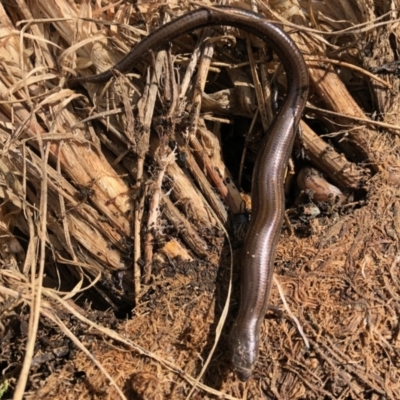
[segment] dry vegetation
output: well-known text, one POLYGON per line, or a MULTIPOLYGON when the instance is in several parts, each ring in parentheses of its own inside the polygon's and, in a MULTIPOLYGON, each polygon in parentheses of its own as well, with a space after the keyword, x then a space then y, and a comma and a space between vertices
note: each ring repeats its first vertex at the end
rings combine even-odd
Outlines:
MULTIPOLYGON (((399 0, 281 1, 251 1, 252 7, 270 19, 280 21, 304 53, 310 71, 311 91, 287 184, 287 220, 279 243, 271 302, 282 311, 268 315, 263 326, 259 360, 253 377, 246 385, 239 382, 230 368, 226 340, 237 307, 240 246, 231 251, 225 231, 230 213, 242 212, 245 202, 235 182, 249 192, 252 161, 261 136, 272 118, 271 93, 284 94, 285 79, 277 59, 271 57, 260 41, 234 29, 218 28, 190 34, 151 54, 127 76, 116 75, 110 83, 70 89, 66 83, 72 75, 90 75, 108 69, 146 35, 160 25, 206 2, 165 4, 143 1, 16 0, 0 2, 0 333, 2 338, 0 398, 23 399, 185 399, 262 399, 400 399, 400 270, 399 57, 400 53, 399 0), (298 173, 309 164, 323 172, 332 186, 325 182, 319 172, 298 173)), ((250 8, 250 2, 227 3, 250 8)))

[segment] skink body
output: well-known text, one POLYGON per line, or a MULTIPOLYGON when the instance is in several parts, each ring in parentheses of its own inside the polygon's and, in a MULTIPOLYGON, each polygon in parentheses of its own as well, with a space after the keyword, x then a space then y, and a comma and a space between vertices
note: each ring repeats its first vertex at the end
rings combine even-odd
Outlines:
POLYGON ((259 151, 253 173, 252 188, 252 214, 244 245, 241 269, 241 297, 239 311, 231 332, 229 341, 232 354, 232 362, 241 380, 247 380, 251 375, 257 359, 261 324, 264 318, 270 292, 276 247, 281 230, 284 212, 284 193, 283 186, 285 170, 291 153, 298 124, 305 106, 308 93, 308 72, 302 54, 290 37, 275 24, 268 21, 253 12, 231 7, 217 7, 209 9, 199 9, 183 16, 163 26, 141 41, 138 45, 110 70, 94 76, 74 78, 70 81, 73 85, 86 82, 99 83, 109 80, 113 75, 113 69, 122 72, 129 72, 138 60, 149 51, 181 35, 203 27, 215 25, 227 25, 242 29, 259 37, 276 52, 281 61, 287 76, 287 94, 282 108, 273 121, 259 151))

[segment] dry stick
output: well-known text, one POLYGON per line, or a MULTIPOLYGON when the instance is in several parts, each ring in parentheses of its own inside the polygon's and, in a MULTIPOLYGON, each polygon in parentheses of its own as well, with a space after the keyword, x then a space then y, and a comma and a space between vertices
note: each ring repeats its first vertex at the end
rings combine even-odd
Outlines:
MULTIPOLYGON (((133 202, 135 206, 133 213, 134 217, 133 226, 133 236, 134 240, 133 257, 133 277, 134 303, 138 305, 141 285, 141 271, 139 263, 141 252, 141 237, 140 233, 141 229, 141 223, 143 214, 145 194, 146 190, 143 189, 143 183, 142 183, 139 197, 136 197, 133 202)), ((125 85, 121 84, 122 95, 127 123, 124 131, 127 143, 134 147, 135 141, 135 133, 134 118, 128 94, 125 85)), ((141 182, 143 171, 144 157, 138 156, 138 161, 137 174, 135 177, 137 182, 141 182)), ((137 150, 140 151, 140 143, 137 150)), ((146 89, 144 94, 147 94, 146 89)), ((121 83, 123 79, 121 78, 121 83)))
MULTIPOLYGON (((120 256, 115 250, 109 249, 105 249, 106 244, 102 247, 94 246, 85 246, 85 239, 92 239, 91 234, 86 238, 87 232, 92 232, 94 228, 102 235, 102 241, 110 243, 123 250, 120 244, 122 237, 110 224, 99 220, 99 214, 86 204, 77 202, 74 197, 77 193, 76 189, 52 168, 48 166, 47 171, 47 177, 48 195, 50 196, 58 194, 68 201, 73 208, 67 213, 66 218, 73 227, 74 231, 74 238, 79 241, 86 249, 104 262, 116 269, 121 268, 120 256)), ((36 166, 41 162, 39 158, 34 152, 28 151, 21 153, 12 145, 9 150, 10 158, 15 169, 24 173, 23 177, 28 177, 31 183, 37 187, 40 187, 41 177, 36 166)), ((51 227, 55 229, 60 226, 59 232, 60 240, 67 251, 69 252, 70 248, 62 239, 66 234, 62 232, 60 222, 57 220, 56 225, 51 227)), ((58 214, 57 204, 56 200, 50 197, 49 202, 49 208, 55 210, 58 214)), ((97 244, 101 246, 101 242, 97 244)))
POLYGON ((253 51, 252 50, 252 46, 250 36, 250 34, 246 33, 247 52, 250 64, 250 68, 252 76, 252 80, 253 82, 256 95, 257 103, 263 127, 265 133, 268 129, 269 125, 269 121, 267 112, 266 103, 264 97, 264 92, 262 87, 257 73, 256 64, 253 51))
MULTIPOLYGON (((147 230, 145 238, 144 253, 144 260, 145 264, 144 271, 144 283, 147 284, 150 282, 151 274, 151 265, 153 257, 153 249, 155 233, 157 229, 157 222, 159 215, 160 205, 162 194, 162 185, 167 167, 175 162, 175 151, 170 150, 168 144, 168 132, 164 132, 160 128, 159 133, 160 138, 159 145, 155 151, 153 159, 159 167, 158 176, 154 185, 154 191, 150 200, 149 215, 147 223, 147 230)), ((161 61, 166 61, 164 74, 168 77, 164 79, 165 85, 165 100, 170 102, 170 106, 165 118, 172 122, 172 126, 175 124, 174 119, 178 96, 177 83, 175 79, 173 64, 169 53, 162 52, 169 57, 163 57, 161 61)), ((155 70, 160 73, 160 77, 163 66, 160 62, 159 70, 155 70)))
MULTIPOLYGON (((254 56, 251 40, 251 35, 246 32, 246 40, 247 50, 252 78, 252 83, 254 86, 257 102, 257 110, 254 114, 252 122, 246 137, 248 138, 253 130, 256 119, 260 115, 264 133, 265 134, 269 127, 273 117, 270 102, 266 101, 267 97, 271 92, 267 76, 267 72, 262 63, 261 70, 262 84, 260 81, 257 71, 257 62, 254 56)), ((251 138, 250 140, 245 140, 245 146, 242 155, 239 176, 239 184, 241 184, 244 161, 251 138)), ((258 53, 265 55, 265 47, 258 53)), ((238 212, 243 210, 239 210, 238 212)))
POLYGON ((272 372, 270 374, 270 381, 269 388, 273 394, 276 398, 276 399, 280 400, 281 398, 279 394, 279 391, 277 387, 277 376, 279 372, 280 366, 279 367, 278 363, 272 363, 271 370, 272 368, 272 372))
MULTIPOLYGON (((65 204, 65 200, 64 195, 63 197, 60 191, 58 192, 58 196, 60 207, 60 212, 62 221, 65 240, 66 244, 68 248, 67 250, 75 263, 77 259, 72 243, 71 238, 68 221, 65 204)), ((57 171, 60 176, 61 176, 61 169, 60 160, 57 156, 57 171)), ((63 142, 60 142, 60 146, 57 150, 57 152, 59 151, 62 146, 63 142)))
POLYGON ((44 36, 45 31, 40 29, 36 24, 30 11, 30 9, 27 5, 25 1, 21 0, 15 0, 18 5, 18 10, 22 13, 26 20, 31 21, 25 25, 21 30, 21 42, 22 46, 20 48, 21 52, 21 56, 20 65, 22 71, 26 70, 25 69, 23 63, 24 54, 25 52, 23 44, 24 33, 28 28, 32 30, 34 36, 45 40, 36 40, 36 45, 42 50, 41 54, 36 56, 36 60, 40 60, 43 56, 45 59, 45 64, 46 68, 52 70, 56 68, 56 64, 52 55, 52 53, 49 49, 44 36))
POLYGON ((344 155, 338 153, 314 132, 304 121, 300 121, 301 131, 302 129, 301 139, 305 152, 310 161, 329 176, 333 182, 342 187, 356 189, 362 186, 362 185, 369 176, 369 171, 361 168, 346 159, 344 155))
MULTIPOLYGON (((231 182, 232 180, 227 170, 221 171, 217 171, 211 160, 204 152, 204 148, 200 143, 196 136, 198 129, 198 120, 200 112, 203 93, 214 50, 214 45, 208 42, 203 51, 201 61, 199 66, 196 80, 194 93, 192 99, 192 109, 190 115, 190 122, 189 131, 190 145, 194 153, 198 163, 203 166, 207 173, 207 177, 216 185, 221 196, 233 212, 239 212, 240 208, 241 200, 240 196, 237 190, 228 190, 225 181, 231 182)), ((202 186, 205 190, 205 196, 212 206, 213 210, 221 221, 226 222, 227 218, 227 213, 219 198, 216 197, 215 193, 206 180, 201 178, 197 173, 197 168, 189 161, 188 166, 192 168, 191 172, 197 175, 196 178, 202 180, 202 186)), ((184 143, 179 141, 182 149, 184 143)), ((210 32, 210 28, 205 31, 210 32)))
MULTIPOLYGON (((185 140, 179 135, 177 135, 177 141, 180 151, 186 154, 186 165, 191 174, 192 174, 195 181, 199 186, 202 192, 217 216, 223 223, 227 221, 227 211, 219 196, 217 196, 214 190, 211 186, 204 173, 191 152, 196 150, 203 153, 204 149, 194 137, 191 141, 191 149, 188 148, 185 140)), ((208 175, 212 173, 210 178, 214 180, 218 179, 220 183, 219 188, 220 190, 224 188, 226 189, 223 181, 219 175, 216 172, 214 167, 210 161, 208 156, 203 154, 203 159, 199 161, 204 161, 204 166, 208 175)))
MULTIPOLYGON (((167 175, 171 177, 173 193, 176 200, 184 204, 187 199, 190 199, 190 206, 193 213, 193 218, 208 229, 215 226, 215 220, 210 212, 209 206, 201 192, 197 190, 193 183, 177 164, 176 161, 167 167, 167 175)), ((218 202, 217 208, 224 210, 224 206, 215 195, 212 188, 208 185, 204 175, 197 165, 188 149, 186 147, 186 143, 182 142, 182 148, 186 149, 185 154, 191 158, 186 161, 187 166, 191 171, 195 178, 201 182, 201 186, 206 188, 205 190, 210 192, 218 202)), ((136 165, 128 158, 121 157, 122 151, 121 147, 117 145, 114 141, 109 140, 105 135, 100 135, 102 143, 110 149, 114 154, 119 155, 113 164, 119 162, 118 158, 121 158, 123 164, 128 171, 136 171, 136 165)), ((159 145, 159 140, 155 135, 151 135, 150 142, 150 156, 154 158, 157 149, 159 145)), ((114 127, 110 126, 109 130, 119 138, 123 143, 127 143, 126 139, 114 127)), ((169 220, 178 228, 180 224, 176 224, 175 220, 169 220)), ((173 214, 180 211, 172 211, 173 214)), ((136 174, 131 173, 134 178, 136 174)), ((99 119, 104 123, 104 119, 99 119)), ((184 236, 181 237, 185 240, 184 236)), ((192 250, 196 251, 191 247, 192 250)))
POLYGON ((370 79, 380 83, 392 91, 393 88, 391 84, 383 79, 364 69, 353 64, 329 58, 323 57, 305 56, 305 60, 307 64, 312 64, 316 62, 320 62, 324 63, 324 62, 335 65, 341 66, 355 71, 370 78, 370 79))
MULTIPOLYGON (((124 266, 121 261, 121 252, 108 248, 110 243, 99 233, 95 226, 91 226, 84 220, 80 218, 74 213, 70 213, 67 217, 68 224, 73 238, 74 247, 81 247, 80 253, 80 257, 84 259, 89 275, 94 276, 102 272, 103 281, 108 281, 109 284, 113 285, 112 281, 107 273, 109 271, 115 271, 124 266), (108 265, 108 270, 104 269, 104 265, 108 265)), ((60 243, 66 250, 69 255, 69 247, 63 239, 64 235, 63 227, 57 219, 49 212, 48 219, 48 224, 49 228, 57 237, 60 243)), ((49 195, 49 201, 55 202, 54 195, 49 195)), ((30 196, 31 202, 34 202, 34 198, 30 196)))
MULTIPOLYGON (((196 77, 194 92, 192 98, 192 108, 190 112, 189 123, 189 130, 188 134, 191 148, 199 164, 202 165, 203 158, 207 157, 204 153, 203 147, 196 138, 196 133, 198 129, 198 121, 200 113, 202 96, 207 79, 209 69, 214 51, 214 45, 211 41, 205 45, 202 54, 196 77)), ((221 209, 220 207, 216 208, 213 206, 217 206, 220 202, 210 199, 216 195, 212 190, 205 192, 206 197, 213 207, 214 211, 222 221, 226 221, 227 217, 225 210, 221 209)), ((205 31, 204 35, 209 36, 211 31, 208 27, 205 31)), ((215 169, 212 167, 207 169, 207 174, 210 174, 215 169)), ((204 182, 205 186, 209 185, 204 182)))
POLYGON ((162 192, 161 188, 167 166, 175 160, 175 151, 171 151, 168 155, 164 156, 158 163, 159 168, 157 180, 154 183, 154 189, 149 207, 149 216, 147 224, 147 230, 145 238, 144 251, 144 259, 145 263, 143 280, 146 285, 150 282, 151 274, 151 264, 153 256, 154 234, 157 228, 157 221, 159 216, 159 212, 162 192))
MULTIPOLYGON (((192 181, 175 162, 167 166, 167 175, 171 178, 173 191, 172 193, 176 201, 185 204, 185 202, 189 202, 193 214, 192 218, 198 222, 207 229, 209 229, 215 226, 216 220, 210 211, 210 207, 199 190, 197 190, 192 181)), ((103 134, 100 134, 100 138, 103 144, 109 148, 118 158, 111 164, 115 164, 121 160, 125 168, 135 179, 137 166, 135 162, 130 157, 120 157, 123 152, 122 148, 116 142, 111 140, 103 134)), ((150 142, 150 155, 153 159, 159 146, 159 140, 155 135, 151 135, 150 142)), ((126 140, 115 127, 110 127, 110 131, 114 133, 123 143, 127 143, 126 140)), ((197 173, 194 173, 194 176, 201 175, 204 181, 204 175, 199 169, 194 160, 192 164, 195 164, 197 173)), ((179 232, 181 224, 174 219, 168 219, 175 226, 179 232)), ((177 213, 181 215, 180 220, 185 218, 177 209, 167 215, 174 215, 177 213)), ((189 240, 190 244, 197 242, 198 234, 195 240, 189 240)), ((144 181, 148 180, 147 174, 144 174, 144 181)), ((201 252, 205 251, 203 245, 201 245, 201 252)), ((170 207, 177 208, 170 202, 170 207)), ((207 248, 204 241, 199 241, 207 248)), ((197 253, 196 248, 190 248, 197 253)), ((104 119, 100 119, 102 123, 105 123, 104 119)), ((192 227, 191 231, 195 234, 195 231, 192 227)), ((186 236, 181 237, 186 241, 186 236)), ((188 152, 184 154, 192 155, 188 152)))
MULTIPOLYGON (((324 101, 328 108, 340 114, 347 114, 359 118, 366 119, 365 115, 358 105, 354 100, 343 83, 337 75, 332 66, 326 67, 320 62, 319 67, 314 67, 309 70, 310 76, 314 86, 315 90, 324 101)), ((348 134, 348 138, 352 145, 363 158, 371 161, 371 166, 374 171, 378 171, 375 154, 371 150, 365 135, 361 135, 350 131, 348 134)), ((343 123, 343 118, 338 118, 337 123, 343 123)))
MULTIPOLYGON (((28 28, 28 24, 22 28, 20 36, 19 50, 20 50, 19 60, 19 64, 21 75, 25 78, 27 77, 26 69, 24 65, 25 58, 24 43, 24 36, 25 30, 29 29, 28 28)), ((31 15, 25 3, 17 0, 19 3, 19 7, 20 7, 27 13, 31 16, 31 15)), ((25 92, 26 97, 29 99, 29 95, 30 95, 28 87, 28 86, 25 79, 24 81, 23 80, 24 85, 23 89, 25 92)), ((32 103, 29 100, 28 101, 28 103, 32 103)), ((37 58, 41 59, 41 56, 37 58)))
MULTIPOLYGON (((26 185, 27 177, 25 164, 26 158, 24 157, 23 165, 20 171, 22 175, 23 183, 21 184, 18 179, 14 179, 7 183, 7 196, 1 196, 4 198, 6 197, 14 203, 16 207, 20 208, 24 215, 28 225, 27 234, 29 240, 23 267, 22 268, 23 274, 27 277, 29 273, 34 274, 36 270, 36 260, 37 236, 35 233, 35 229, 33 221, 33 213, 32 215, 33 208, 27 204, 26 197, 26 185)), ((0 171, 2 171, 4 176, 12 176, 10 167, 2 162, 0 156, 0 171)), ((5 139, 9 135, 1 130, 0 131, 2 141, 0 142, 5 143, 5 139)))
MULTIPOLYGON (((381 22, 377 22, 389 16, 393 11, 390 11, 378 17, 373 20, 351 26, 350 27, 335 31, 324 31, 310 28, 293 23, 290 22, 284 18, 278 13, 273 10, 267 3, 260 0, 256 1, 266 14, 274 16, 276 20, 280 22, 283 26, 289 27, 301 32, 306 32, 313 33, 325 36, 342 36, 346 34, 352 34, 365 33, 375 29, 380 26, 393 25, 400 22, 400 18, 388 21, 381 22)), ((196 3, 192 1, 193 4, 197 4, 196 3)))
POLYGON ((365 117, 359 117, 342 112, 336 112, 316 107, 307 103, 307 109, 313 110, 320 113, 339 117, 347 121, 347 119, 359 122, 365 125, 368 125, 380 127, 392 130, 396 132, 392 132, 396 135, 400 135, 396 131, 400 131, 400 125, 395 125, 382 122, 378 121, 371 120, 365 117))
MULTIPOLYGON (((36 275, 33 270, 31 275, 32 283, 32 293, 31 312, 29 322, 29 331, 28 340, 26 346, 26 351, 20 375, 14 393, 14 400, 22 400, 23 398, 31 364, 33 358, 34 350, 38 329, 40 313, 45 261, 47 229, 47 172, 46 172, 49 153, 50 151, 50 143, 46 143, 45 149, 42 152, 42 170, 43 178, 41 188, 40 215, 40 250, 39 269, 37 279, 35 279, 36 275)), ((42 148, 42 144, 39 133, 38 138, 40 148, 42 148)))
MULTIPOLYGON (((194 253, 200 257, 205 257, 208 253, 209 249, 206 243, 198 234, 191 223, 187 219, 177 208, 163 190, 161 200, 164 207, 163 212, 168 221, 175 226, 176 230, 179 232, 182 239, 194 253)), ((185 199, 189 192, 189 199, 194 199, 194 204, 190 204, 194 207, 195 217, 196 220, 200 216, 201 225, 210 228, 215 225, 216 219, 211 215, 206 203, 200 192, 188 191, 194 189, 192 184, 182 172, 177 165, 174 163, 167 167, 168 174, 172 177, 179 179, 179 183, 183 185, 176 195, 180 199, 185 199), (198 212, 199 207, 205 205, 206 209, 198 212), (186 186, 186 194, 184 191, 186 186)), ((127 171, 135 171, 136 165, 132 159, 126 157, 121 161, 127 171)), ((112 150, 117 155, 119 151, 119 147, 113 142, 107 139, 102 136, 102 142, 112 150)), ((143 212, 144 200, 145 196, 141 196, 142 202, 138 208, 143 212)), ((155 146, 151 145, 150 153, 154 158, 155 146)), ((144 180, 147 181, 148 177, 144 174, 144 180)), ((151 143, 156 140, 153 135, 151 143)), ((178 185, 175 181, 174 188, 178 185)))
MULTIPOLYGON (((261 80, 260 84, 262 88, 262 92, 266 110, 266 115, 268 122, 269 126, 274 117, 274 113, 272 107, 272 102, 271 100, 273 95, 273 91, 271 87, 271 81, 268 75, 268 68, 266 63, 257 63, 259 67, 261 80)), ((267 59, 265 46, 259 50, 259 59, 267 59)), ((256 69, 255 64, 252 68, 256 69)), ((249 49, 252 49, 251 45, 249 49)))
POLYGON ((185 107, 185 102, 182 101, 185 97, 191 81, 193 75, 197 65, 198 60, 201 55, 201 47, 209 31, 208 29, 203 29, 202 33, 199 38, 191 55, 190 60, 186 68, 185 74, 182 80, 181 88, 180 89, 179 98, 181 101, 181 107, 185 107))
POLYGON ((177 203, 181 204, 185 207, 190 208, 186 214, 201 228, 211 229, 216 225, 216 220, 210 212, 210 207, 202 194, 193 183, 193 181, 181 169, 175 161, 167 166, 167 174, 172 181, 171 186, 172 191, 171 196, 177 203))
POLYGON ((294 322, 300 335, 302 338, 307 349, 311 348, 310 347, 309 342, 299 321, 297 317, 292 313, 288 304, 285 297, 284 292, 280 284, 280 283, 275 274, 273 276, 273 281, 275 284, 277 288, 282 301, 287 312, 289 316, 294 322))
POLYGON ((222 198, 232 213, 237 213, 241 211, 241 206, 242 200, 239 192, 233 184, 232 178, 229 172, 226 168, 222 171, 216 168, 213 162, 207 154, 205 154, 204 148, 197 138, 193 137, 190 144, 197 158, 197 162, 206 172, 208 178, 215 186, 218 191, 220 197, 216 196, 215 192, 204 177, 204 183, 210 188, 208 192, 205 193, 210 204, 214 204, 213 209, 216 213, 222 222, 226 222, 227 218, 227 214, 226 209, 219 199, 222 198), (214 207, 218 205, 218 209, 214 207))
MULTIPOLYGON (((152 119, 158 91, 158 82, 162 74, 163 66, 166 59, 166 51, 162 50, 157 54, 155 66, 151 79, 151 85, 149 91, 149 95, 146 102, 146 108, 143 122, 143 135, 140 140, 138 157, 138 161, 141 165, 137 167, 141 174, 140 177, 142 180, 144 159, 149 150, 150 134, 152 119)), ((153 207, 149 209, 149 216, 147 224, 147 232, 145 237, 144 250, 144 283, 148 283, 151 274, 153 253, 153 240, 154 238, 152 229, 156 229, 156 224, 159 214, 159 192, 157 188, 153 194, 154 198, 150 200, 153 207)), ((161 189, 162 179, 166 170, 161 169, 160 173, 161 177, 161 181, 157 180, 161 189)))
POLYGON ((209 249, 206 243, 197 232, 192 225, 187 219, 174 205, 168 196, 164 195, 161 200, 164 207, 163 213, 168 220, 173 223, 180 235, 182 239, 191 250, 198 256, 202 258, 209 255, 209 249))
POLYGON ((36 271, 36 257, 37 251, 36 253, 38 239, 36 235, 33 219, 32 210, 28 205, 25 197, 23 203, 24 204, 25 212, 28 221, 29 237, 29 242, 23 269, 23 273, 27 275, 29 271, 32 277, 34 276, 36 271))
POLYGON ((135 122, 131 103, 130 102, 129 94, 126 85, 124 85, 124 81, 128 81, 122 74, 118 80, 120 82, 119 87, 122 93, 121 94, 126 121, 124 128, 124 133, 127 140, 128 145, 134 146, 136 141, 135 136, 135 122))
MULTIPOLYGON (((60 161, 62 169, 78 184, 85 185, 94 179, 95 181, 93 186, 94 192, 92 200, 96 207, 104 213, 111 222, 118 230, 126 235, 129 234, 128 224, 123 213, 126 209, 124 203, 124 199, 120 199, 116 204, 106 204, 110 197, 110 192, 118 194, 122 193, 126 191, 126 186, 111 167, 104 160, 102 156, 93 151, 88 151, 87 146, 82 146, 79 142, 80 138, 84 138, 83 130, 80 130, 78 135, 76 135, 76 141, 72 141, 64 144, 58 153, 57 150, 57 144, 51 145, 51 152, 54 157, 57 156, 60 161)), ((39 132, 46 140, 45 132, 42 126, 35 121, 31 119, 30 114, 21 105, 9 110, 10 115, 14 115, 15 119, 14 123, 19 127, 19 132, 15 132, 14 136, 9 136, 3 151, 6 152, 12 141, 22 134, 30 138, 35 138, 35 132, 39 132)), ((75 124, 70 121, 75 120, 73 116, 64 109, 58 113, 58 118, 64 118, 62 122, 64 126, 70 126, 75 124)), ((0 93, 7 93, 7 89, 0 80, 0 93)), ((11 97, 12 101, 16 97, 11 97)), ((41 107, 40 103, 37 108, 41 107)))
MULTIPOLYGON (((24 75, 19 67, 24 61, 28 64, 26 69, 29 70, 33 67, 30 63, 30 58, 24 50, 24 47, 20 47, 24 40, 24 36, 21 34, 18 42, 17 31, 13 29, 13 21, 11 21, 4 7, 4 3, 1 3, 0 10, 1 32, 1 47, 2 69, 5 69, 5 73, 2 73, 2 80, 7 84, 13 79, 24 75), (21 57, 25 57, 22 61, 21 57)), ((1 91, 2 96, 6 97, 7 91, 1 91)), ((21 97, 26 98, 26 93, 21 93, 21 97)), ((6 111, 5 115, 9 115, 6 111)))
POLYGON ((176 80, 175 68, 172 55, 170 49, 169 49, 167 53, 167 63, 165 64, 166 74, 164 96, 164 101, 171 103, 168 110, 165 115, 165 119, 167 119, 171 124, 171 131, 175 132, 176 119, 174 118, 178 115, 176 114, 181 115, 181 111, 177 112, 177 109, 179 101, 179 86, 176 80))
POLYGON ((133 270, 134 283, 134 297, 135 305, 139 303, 141 284, 141 267, 139 262, 141 255, 141 223, 144 212, 145 203, 145 199, 147 195, 148 184, 140 184, 138 192, 134 199, 134 209, 133 214, 134 218, 133 233, 133 240, 134 244, 133 255, 133 264, 134 272, 133 270))
MULTIPOLYGON (((194 158, 192 152, 195 151, 202 154, 204 149, 199 143, 195 136, 197 128, 197 120, 200 110, 201 98, 203 91, 196 83, 196 89, 193 98, 192 104, 195 104, 191 113, 191 126, 189 135, 191 142, 191 149, 188 148, 185 140, 179 135, 176 136, 180 151, 186 155, 186 166, 189 170, 201 188, 201 190, 220 220, 227 221, 227 214, 225 208, 220 199, 215 193, 194 158), (196 98, 198 101, 196 104, 196 98)), ((183 101, 196 65, 200 50, 201 43, 210 31, 209 29, 205 29, 202 34, 200 39, 197 43, 195 50, 192 55, 184 77, 179 96, 180 100, 179 110, 185 109, 186 103, 183 101)), ((213 166, 209 162, 207 170, 208 174, 217 175, 213 166)), ((200 66, 198 72, 199 77, 203 70, 208 68, 200 66)), ((225 187, 223 181, 217 176, 221 187, 225 187)), ((203 74, 202 84, 204 88, 206 74, 203 74)), ((204 158, 209 159, 205 155, 204 158)))
MULTIPOLYGON (((246 156, 248 148, 249 141, 245 139, 245 142, 241 158, 239 170, 238 181, 239 187, 243 186, 242 185, 242 181, 244 166, 246 156)), ((251 134, 258 119, 259 111, 258 107, 256 111, 254 114, 249 128, 246 134, 246 137, 249 138, 251 134)), ((242 210, 239 211, 242 212, 242 210)))
MULTIPOLYGON (((139 262, 141 255, 141 225, 144 208, 145 196, 147 193, 147 185, 143 179, 144 163, 146 152, 141 151, 139 146, 143 142, 143 138, 138 144, 137 153, 138 156, 136 168, 136 184, 139 189, 134 197, 134 204, 133 239, 134 243, 133 250, 133 256, 134 296, 135 304, 138 303, 141 290, 141 266, 139 262)), ((147 69, 146 83, 141 98, 138 103, 138 120, 143 121, 145 112, 144 105, 149 95, 150 87, 150 71, 147 69)))
MULTIPOLYGON (((201 163, 207 168, 207 174, 219 192, 219 196, 223 199, 225 204, 229 207, 231 213, 237 213, 242 211, 242 198, 240 192, 235 184, 230 172, 223 161, 219 143, 213 146, 214 141, 220 140, 220 134, 221 122, 217 119, 214 120, 216 121, 213 125, 213 132, 211 132, 205 127, 198 126, 198 133, 203 142, 211 141, 211 149, 208 150, 206 144, 204 144, 205 151, 210 151, 211 151, 212 155, 205 155, 201 159, 201 163)), ((195 145, 200 144, 197 138, 191 142, 195 145)))
MULTIPOLYGON (((198 67, 198 72, 196 76, 195 87, 191 102, 192 106, 190 113, 190 122, 188 135, 190 140, 196 135, 198 123, 201 107, 201 102, 204 89, 207 79, 209 69, 214 52, 214 43, 210 41, 205 44, 200 61, 200 65, 198 67)), ((211 29, 207 28, 204 33, 206 36, 210 36, 211 29)))
MULTIPOLYGON (((236 64, 223 64, 228 75, 234 86, 234 89, 226 89, 222 92, 227 94, 222 97, 218 96, 213 100, 219 108, 222 106, 224 111, 228 111, 233 110, 235 114, 237 109, 237 114, 249 118, 254 118, 254 114, 257 109, 255 92, 253 88, 252 79, 246 71, 246 68, 250 65, 248 61, 236 64)), ((227 123, 233 124, 229 119, 227 123)), ((207 102, 202 101, 207 105, 207 102)))
MULTIPOLYGON (((89 147, 80 145, 73 142, 69 142, 64 144, 61 150, 65 157, 61 160, 63 169, 68 175, 72 176, 73 181, 83 186, 92 184, 93 194, 91 197, 91 201, 117 228, 123 235, 130 235, 131 230, 125 214, 129 208, 127 196, 126 192, 127 188, 125 184, 116 172, 105 160, 104 155, 100 154, 90 146, 89 147), (113 199, 112 203, 109 199, 113 199)), ((70 117, 69 112, 64 115, 70 117)), ((64 123, 69 124, 69 119, 64 123)))

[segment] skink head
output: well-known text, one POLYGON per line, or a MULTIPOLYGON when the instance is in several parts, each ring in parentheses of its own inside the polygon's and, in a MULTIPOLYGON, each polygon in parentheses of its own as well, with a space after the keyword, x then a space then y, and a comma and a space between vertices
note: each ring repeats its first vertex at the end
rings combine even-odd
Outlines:
POLYGON ((252 375, 253 369, 258 357, 258 340, 252 335, 240 333, 235 325, 230 336, 230 340, 231 358, 233 366, 237 374, 238 378, 242 381, 247 381, 250 377, 252 375))

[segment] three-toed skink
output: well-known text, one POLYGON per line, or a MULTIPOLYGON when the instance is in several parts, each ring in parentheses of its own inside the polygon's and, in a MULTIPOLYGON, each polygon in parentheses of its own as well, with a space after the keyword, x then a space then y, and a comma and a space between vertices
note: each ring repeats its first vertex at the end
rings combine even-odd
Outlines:
POLYGON ((241 272, 241 297, 239 311, 231 332, 229 341, 232 354, 232 362, 241 380, 246 380, 251 376, 258 354, 260 330, 266 309, 271 285, 276 248, 282 225, 284 210, 284 192, 283 188, 284 176, 299 121, 306 103, 308 92, 308 72, 302 55, 295 43, 277 24, 266 20, 255 13, 237 8, 223 6, 206 9, 199 9, 184 15, 161 27, 138 43, 127 55, 110 70, 94 76, 73 78, 69 81, 73 85, 86 82, 99 83, 109 80, 113 75, 113 69, 123 73, 130 71, 138 60, 149 51, 181 35, 203 27, 218 25, 227 25, 242 29, 260 38, 275 51, 281 61, 287 76, 287 95, 280 111, 273 121, 259 151, 253 173, 252 188, 252 214, 244 245, 241 272))

